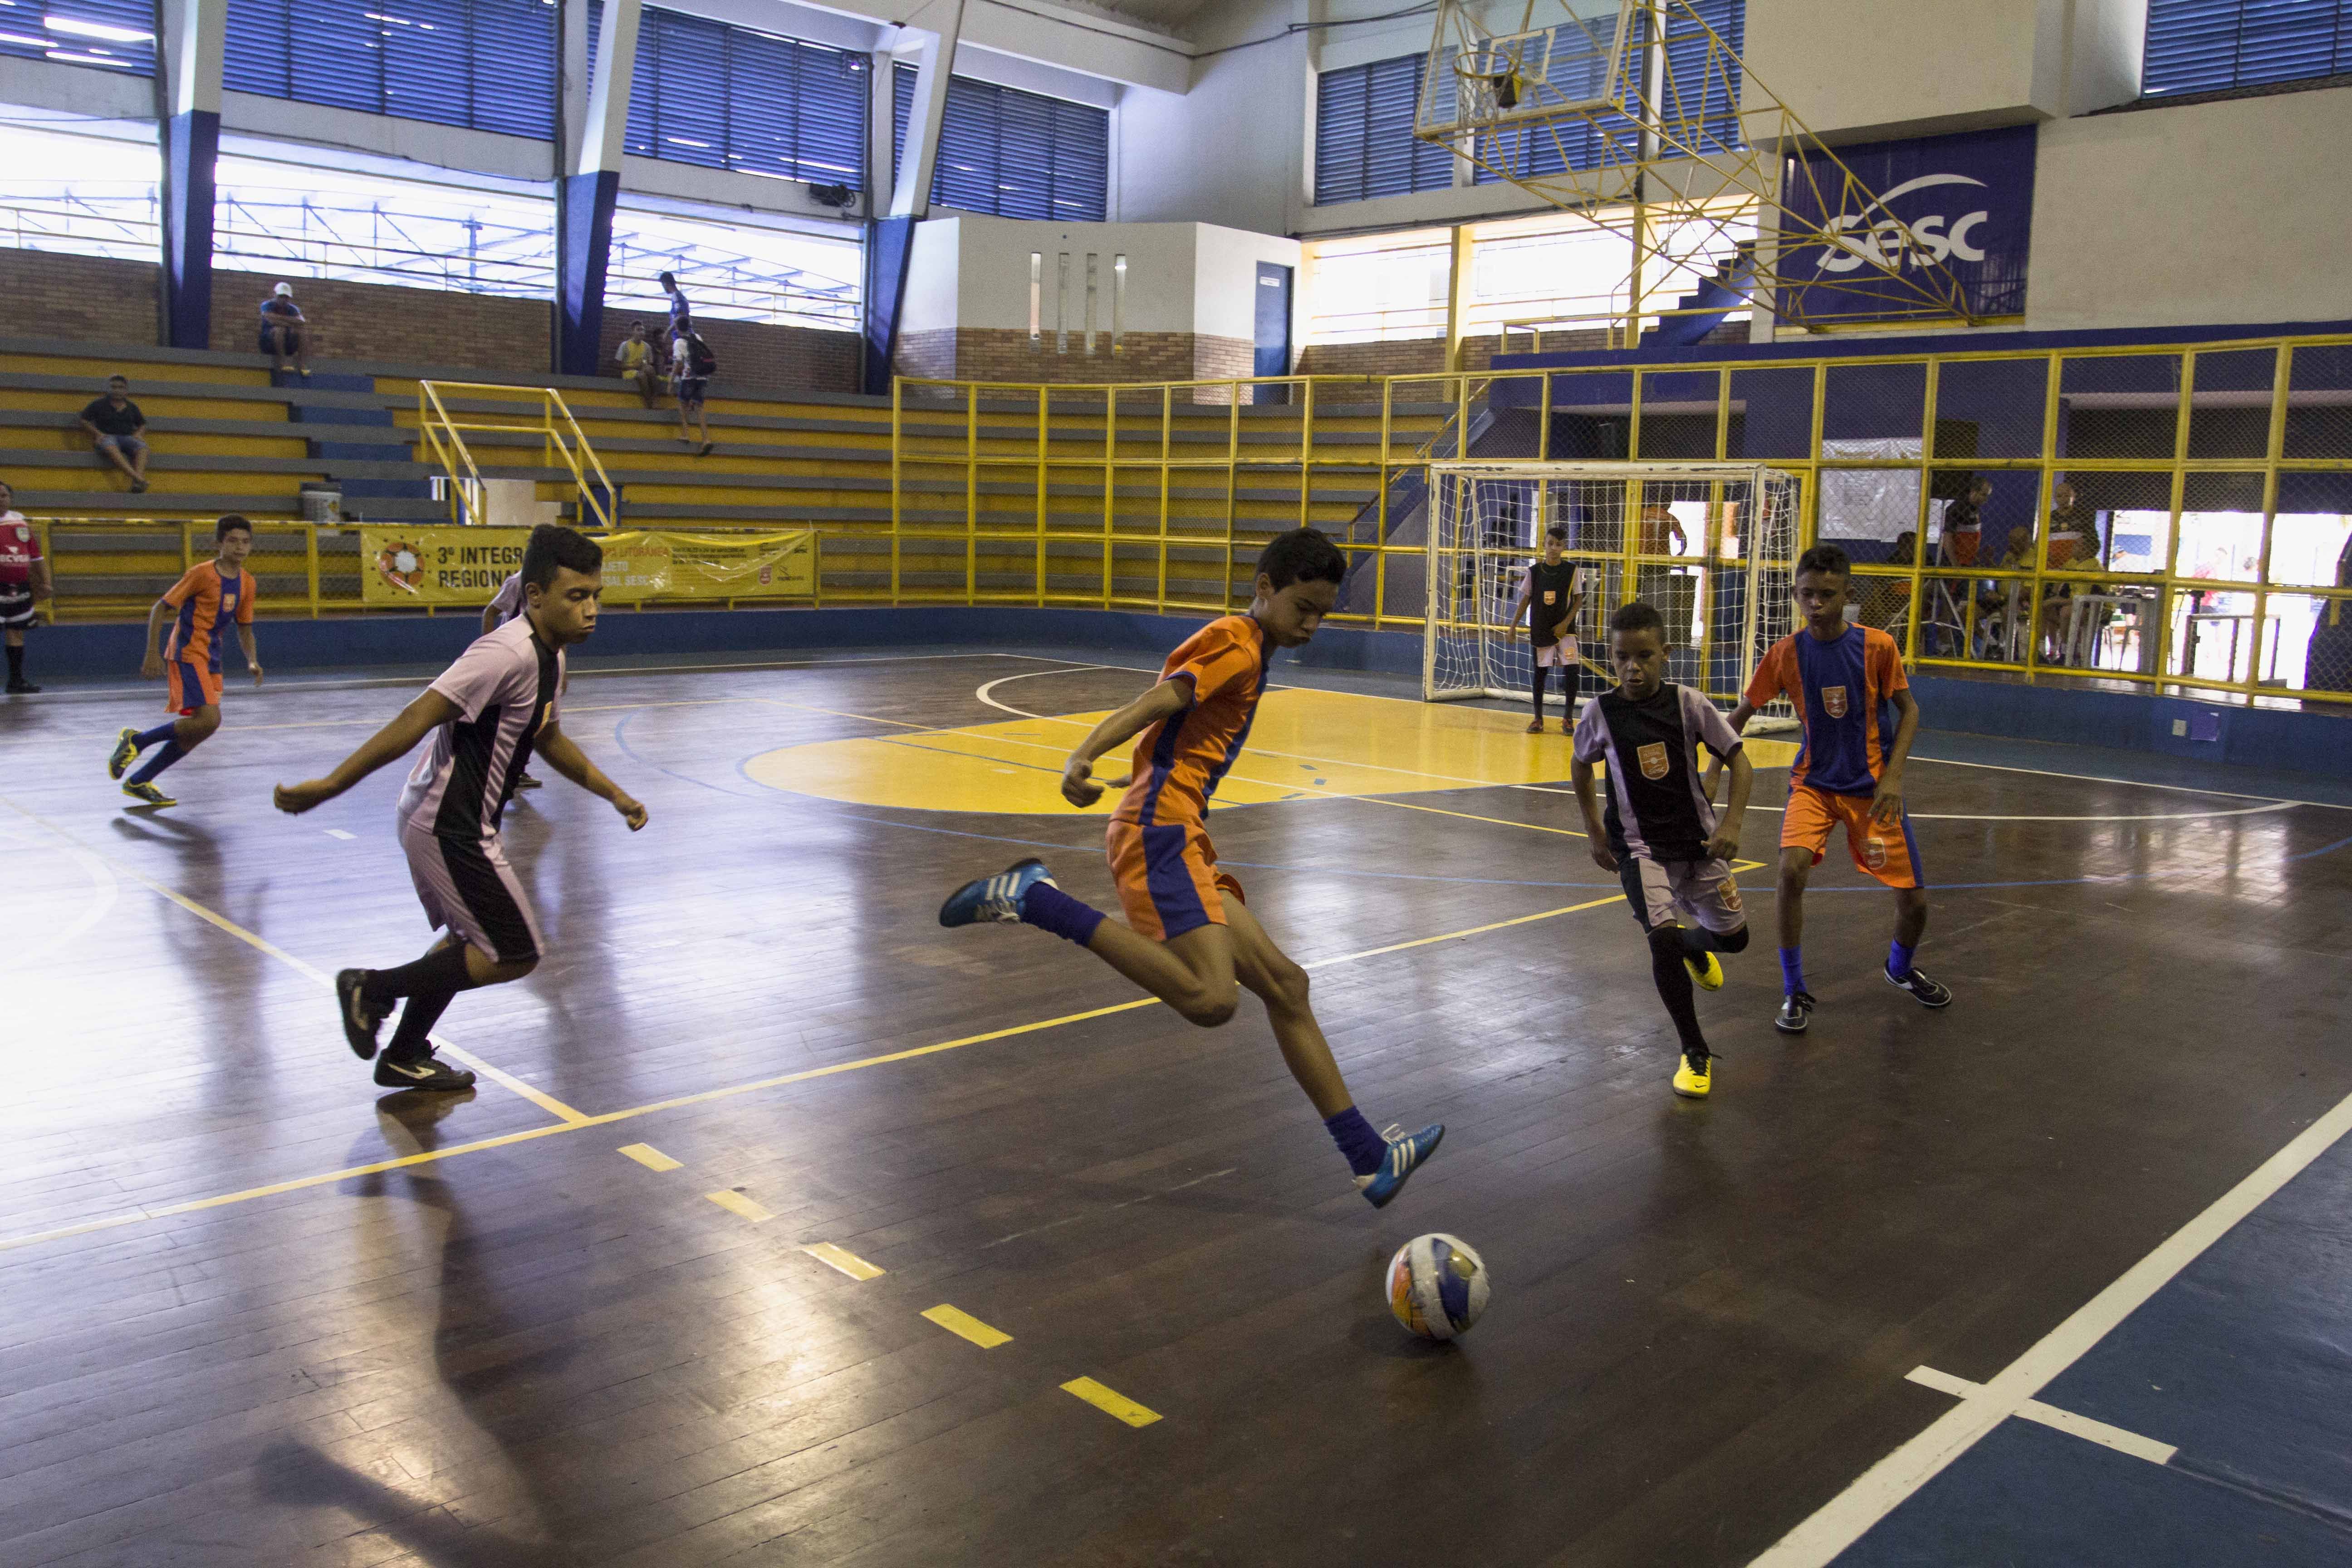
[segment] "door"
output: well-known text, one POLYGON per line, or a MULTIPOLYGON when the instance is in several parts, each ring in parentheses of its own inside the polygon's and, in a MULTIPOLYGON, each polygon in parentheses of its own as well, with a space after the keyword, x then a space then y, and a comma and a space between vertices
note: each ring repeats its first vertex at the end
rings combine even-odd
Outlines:
MULTIPOLYGON (((1256 268, 1254 374, 1260 376, 1281 376, 1290 374, 1290 341, 1292 267, 1259 262, 1256 268)), ((1269 404, 1287 401, 1289 388, 1262 385, 1255 388, 1254 403, 1269 404)))

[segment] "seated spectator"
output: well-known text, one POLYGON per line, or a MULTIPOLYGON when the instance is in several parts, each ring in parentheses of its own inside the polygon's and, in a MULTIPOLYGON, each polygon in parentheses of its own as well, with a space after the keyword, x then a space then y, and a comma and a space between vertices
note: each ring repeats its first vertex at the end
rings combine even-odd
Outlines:
POLYGON ((621 367, 619 374, 636 387, 646 408, 654 407, 658 395, 658 358, 653 343, 647 339, 645 321, 635 321, 630 326, 627 336, 617 346, 614 360, 621 367))
POLYGON ((92 437, 96 452, 129 476, 132 493, 144 493, 150 487, 143 474, 150 450, 142 437, 146 425, 142 410, 128 396, 129 382, 120 374, 109 378, 105 395, 88 404, 80 413, 79 422, 92 437))
POLYGON ((715 444, 709 439, 703 409, 709 383, 718 365, 714 355, 702 339, 689 326, 670 342, 672 371, 679 414, 681 440, 692 445, 698 437, 700 444, 696 456, 709 455, 715 444))
POLYGON ((260 306, 259 351, 273 356, 273 372, 284 372, 289 356, 293 358, 301 376, 308 378, 311 374, 307 363, 306 318, 293 300, 290 284, 280 280, 260 306))
POLYGON ((11 695, 37 693, 41 689, 26 679, 24 671, 26 629, 36 624, 36 600, 52 597, 53 588, 48 563, 43 557, 38 538, 26 518, 13 508, 13 494, 5 482, 0 482, 0 628, 5 628, 7 675, 5 690, 11 695))

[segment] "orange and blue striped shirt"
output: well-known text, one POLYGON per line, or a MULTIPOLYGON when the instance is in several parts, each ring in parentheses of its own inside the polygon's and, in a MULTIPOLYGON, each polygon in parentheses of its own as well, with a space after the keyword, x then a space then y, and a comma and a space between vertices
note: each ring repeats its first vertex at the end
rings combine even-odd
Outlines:
POLYGON ((1832 794, 1874 795, 1895 731, 1891 696, 1908 688, 1898 647, 1888 632, 1851 624, 1840 637, 1825 641, 1803 628, 1774 644, 1758 666, 1743 697, 1749 707, 1759 708, 1785 691, 1794 704, 1802 724, 1803 742, 1791 769, 1790 786, 1808 785, 1832 794))
POLYGON ((220 572, 217 562, 208 561, 193 567, 163 595, 163 602, 179 610, 166 646, 166 660, 201 665, 215 675, 222 670, 221 628, 225 621, 249 626, 254 619, 255 579, 250 572, 240 569, 232 577, 220 572))
POLYGON ((1249 616, 1227 616, 1209 623, 1171 653, 1160 679, 1183 681, 1192 688, 1192 700, 1184 710, 1155 723, 1136 739, 1131 784, 1113 814, 1114 819, 1143 826, 1202 823, 1216 787, 1243 752, 1265 681, 1269 655, 1262 627, 1249 616))

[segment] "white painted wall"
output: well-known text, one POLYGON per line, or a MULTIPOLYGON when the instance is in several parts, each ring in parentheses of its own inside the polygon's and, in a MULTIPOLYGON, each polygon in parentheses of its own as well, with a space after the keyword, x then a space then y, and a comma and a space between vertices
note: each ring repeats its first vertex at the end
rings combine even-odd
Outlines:
POLYGON ((962 219, 954 216, 926 219, 916 225, 910 240, 908 280, 900 321, 901 333, 953 329, 959 321, 960 252, 962 219))
POLYGON ((1257 265, 1261 260, 1298 268, 1302 247, 1294 239, 1197 224, 1053 224, 962 214, 927 220, 916 227, 902 331, 911 332, 949 328, 1026 330, 1030 261, 1033 253, 1043 257, 1042 331, 1055 331, 1058 303, 1069 331, 1084 331, 1086 257, 1097 257, 1097 331, 1109 330, 1114 258, 1128 258, 1127 288, 1120 322, 1125 331, 1212 334, 1244 339, 1254 336, 1257 265), (1063 294, 1061 257, 1069 256, 1066 293, 1063 294))
POLYGON ((1198 226, 1195 247, 1193 316, 1194 332, 1244 340, 1255 339, 1258 264, 1267 262, 1294 268, 1291 340, 1296 346, 1303 333, 1303 277, 1299 276, 1303 247, 1297 240, 1213 226, 1198 226))
POLYGON ((1114 168, 1115 210, 1128 221, 1189 220, 1267 233, 1295 233, 1304 209, 1313 115, 1312 86, 1305 43, 1299 36, 1239 48, 1232 47, 1279 35, 1287 25, 1307 19, 1307 0, 1241 0, 1210 13, 1192 35, 1199 50, 1227 50, 1195 61, 1183 93, 1132 88, 1120 101, 1118 157, 1114 168))
POLYGON ((2074 119, 2045 124, 2040 132, 2027 327, 2049 329, 2340 320, 2352 316, 2346 258, 2352 218, 2352 89, 2336 89, 2074 119))

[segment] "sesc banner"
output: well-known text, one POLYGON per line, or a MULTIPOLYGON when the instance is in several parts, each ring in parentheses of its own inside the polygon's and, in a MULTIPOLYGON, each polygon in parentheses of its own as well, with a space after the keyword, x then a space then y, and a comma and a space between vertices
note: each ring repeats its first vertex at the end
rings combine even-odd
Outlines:
MULTIPOLYGON (((815 591, 816 549, 814 531, 709 535, 641 531, 595 536, 604 550, 604 599, 608 603, 632 603, 657 599, 699 600, 814 598, 815 591)), ((361 528, 362 601, 367 605, 485 605, 520 563, 530 530, 462 526, 371 527, 361 528)))
POLYGON ((1835 156, 1877 200, 1850 195, 1836 163, 1822 153, 1790 164, 1784 190, 1780 271, 1790 281, 1781 314, 1808 323, 1896 321, 1934 313, 1934 305, 1919 289, 1936 286, 1929 270, 1937 263, 1960 285, 1969 313, 1980 317, 2015 316, 2024 311, 2037 141, 2035 127, 2020 127, 1839 148, 1835 156), (1843 247, 1795 239, 1815 226, 1846 238, 1843 247), (1920 279, 1918 287, 1906 287, 1873 264, 1920 279))

